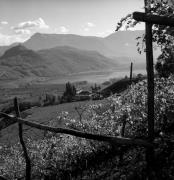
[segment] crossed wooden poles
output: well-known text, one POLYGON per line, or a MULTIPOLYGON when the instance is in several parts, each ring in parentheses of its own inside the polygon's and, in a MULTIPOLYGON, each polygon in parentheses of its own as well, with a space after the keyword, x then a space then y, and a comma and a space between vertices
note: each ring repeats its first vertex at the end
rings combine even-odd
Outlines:
MULTIPOLYGON (((153 143, 154 139, 154 77, 153 58, 153 54, 152 35, 152 25, 155 24, 169 26, 174 27, 174 18, 170 18, 165 16, 151 15, 149 11, 146 7, 145 12, 147 13, 135 12, 133 14, 133 19, 140 22, 145 22, 145 27, 146 47, 146 66, 147 72, 148 92, 148 98, 147 102, 148 108, 148 132, 149 142, 152 143, 153 143)), ((148 147, 146 153, 147 165, 148 179, 150 180, 154 180, 153 171, 155 167, 154 151, 153 147, 148 147)), ((147 1, 145 1, 145 5, 148 5, 147 1)))

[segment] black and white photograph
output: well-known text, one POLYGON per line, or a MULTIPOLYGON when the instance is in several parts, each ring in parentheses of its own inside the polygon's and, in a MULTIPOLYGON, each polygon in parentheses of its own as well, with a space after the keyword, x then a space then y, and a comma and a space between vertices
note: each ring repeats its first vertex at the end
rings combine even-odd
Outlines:
POLYGON ((0 180, 174 180, 174 0, 0 0, 0 180))

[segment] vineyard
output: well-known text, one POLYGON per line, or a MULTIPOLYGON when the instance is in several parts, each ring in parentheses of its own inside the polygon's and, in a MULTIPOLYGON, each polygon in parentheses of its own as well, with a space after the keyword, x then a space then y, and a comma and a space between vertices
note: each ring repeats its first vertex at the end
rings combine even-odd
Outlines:
MULTIPOLYGON (((127 179, 133 177, 142 179, 146 172, 145 149, 131 144, 127 145, 99 142, 73 136, 66 134, 58 134, 47 131, 45 137, 40 140, 31 141, 30 139, 25 139, 32 166, 32 179, 109 179, 113 178, 118 179, 127 179)), ((136 84, 132 85, 119 97, 113 95, 107 99, 107 103, 91 105, 85 108, 85 113, 80 120, 70 118, 68 112, 61 113, 58 117, 49 124, 50 127, 57 127, 57 123, 60 119, 66 122, 66 128, 74 130, 99 135, 119 137, 117 136, 123 136, 127 138, 140 139, 140 138, 146 140, 148 131, 147 122, 147 84, 146 79, 136 84)), ((174 85, 174 77, 172 76, 167 79, 155 79, 155 138, 154 142, 156 167, 160 172, 157 177, 163 179, 173 179, 174 177, 172 164, 174 160, 172 150, 174 145, 172 138, 173 135, 172 128, 174 124, 172 117, 174 116, 173 107, 174 101, 173 97, 174 85)), ((0 159, 4 161, 0 171, 2 176, 8 179, 23 179, 25 176, 25 160, 23 156, 23 151, 19 143, 11 147, 2 147, 0 159)))

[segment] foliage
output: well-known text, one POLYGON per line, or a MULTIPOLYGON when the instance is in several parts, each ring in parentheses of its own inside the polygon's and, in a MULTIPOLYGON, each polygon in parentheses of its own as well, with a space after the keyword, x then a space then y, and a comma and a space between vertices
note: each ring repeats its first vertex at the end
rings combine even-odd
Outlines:
MULTIPOLYGON (((159 25, 154 23, 152 32, 153 34, 153 41, 161 50, 161 54, 157 60, 157 62, 156 69, 160 76, 167 77, 172 73, 173 74, 174 73, 172 68, 169 67, 173 66, 174 61, 173 56, 174 41, 173 37, 174 33, 174 28, 172 27, 159 25)), ((151 0, 147 2, 149 3, 148 7, 146 7, 151 14, 155 15, 166 16, 172 18, 174 17, 173 10, 174 10, 174 6, 171 0, 151 0)), ((133 19, 131 14, 130 14, 125 17, 121 19, 119 23, 117 24, 116 31, 124 27, 127 29, 134 27, 139 23, 133 19)), ((139 53, 146 50, 145 47, 145 35, 141 36, 143 37, 137 37, 137 49, 139 53)))
MULTIPOLYGON (((105 103, 89 105, 84 112, 82 117, 78 120, 70 118, 68 112, 63 112, 57 117, 57 121, 61 120, 66 122, 67 127, 97 134, 109 135, 114 136, 120 135, 124 124, 126 121, 124 136, 129 137, 147 138, 147 105, 146 101, 147 97, 147 84, 146 79, 142 81, 132 85, 119 97, 112 95, 105 103)), ((97 172, 92 170, 91 164, 96 164, 97 161, 99 167, 102 163, 98 161, 102 158, 97 158, 100 151, 105 155, 110 154, 112 147, 106 143, 103 143, 67 135, 57 135, 53 133, 48 133, 44 139, 35 141, 28 140, 27 144, 31 160, 32 160, 32 171, 33 177, 37 175, 41 180, 41 177, 51 176, 58 179, 68 179, 71 177, 75 177, 83 172, 97 172)), ((172 169, 173 158, 171 149, 172 145, 166 141, 164 139, 170 135, 168 129, 173 122, 172 118, 166 120, 166 116, 174 103, 173 95, 174 87, 174 77, 172 76, 168 78, 155 78, 155 125, 156 139, 155 137, 156 147, 155 151, 157 159, 156 158, 157 165, 160 169, 161 175, 166 179, 173 178, 172 169)), ((3 166, 0 173, 10 179, 15 179, 15 177, 24 177, 24 162, 19 144, 4 150, 0 157, 4 162, 3 166)), ((131 150, 125 155, 126 159, 124 163, 129 162, 129 165, 125 165, 119 169, 118 162, 115 167, 116 171, 112 172, 117 179, 126 179, 130 173, 136 171, 140 176, 145 169, 144 152, 142 149, 135 149, 137 148, 131 150)), ((57 125, 55 120, 49 123, 50 125, 55 127, 57 125)))
POLYGON ((169 74, 174 74, 174 52, 171 51, 171 50, 167 50, 171 52, 168 53, 168 57, 165 58, 165 56, 164 58, 162 53, 158 58, 155 67, 160 77, 168 77, 171 75, 169 74))
POLYGON ((102 88, 99 86, 97 86, 96 82, 93 87, 92 85, 91 87, 92 93, 96 93, 102 88))
POLYGON ((103 90, 101 91, 105 98, 106 97, 107 97, 111 95, 112 92, 112 94, 119 93, 120 93, 128 88, 130 84, 132 81, 132 83, 136 83, 141 80, 145 78, 144 76, 138 76, 134 78, 133 77, 131 82, 130 83, 130 79, 129 78, 125 78, 121 79, 114 83, 110 85, 105 88, 101 89, 103 90))
POLYGON ((47 93, 40 95, 38 99, 39 99, 40 105, 41 106, 46 106, 59 104, 61 100, 61 96, 59 96, 55 93, 47 93))
POLYGON ((62 97, 62 99, 65 99, 65 101, 70 102, 71 102, 73 98, 76 94, 76 89, 74 85, 73 85, 69 82, 67 83, 66 84, 66 88, 64 93, 62 97))

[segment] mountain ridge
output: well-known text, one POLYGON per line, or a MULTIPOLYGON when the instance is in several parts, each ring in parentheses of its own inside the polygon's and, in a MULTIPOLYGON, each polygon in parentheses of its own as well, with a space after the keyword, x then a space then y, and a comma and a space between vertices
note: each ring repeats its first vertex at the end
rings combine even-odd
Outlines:
MULTIPOLYGON (((143 31, 120 31, 112 34, 104 38, 99 37, 87 36, 83 36, 68 34, 44 34, 38 33, 34 34, 31 38, 23 43, 17 45, 18 49, 12 52, 13 48, 15 49, 17 43, 13 44, 9 47, 5 46, 6 51, 3 54, 0 59, 0 68, 2 71, 0 79, 15 79, 13 78, 19 79, 29 77, 35 78, 40 77, 55 77, 60 78, 57 76, 64 74, 68 75, 88 72, 107 71, 114 68, 120 71, 125 71, 129 70, 130 62, 134 62, 134 69, 145 69, 145 56, 143 55, 140 56, 137 51, 136 42, 135 38, 143 33, 143 31)), ((3 47, 0 47, 1 55, 3 47)))
MULTIPOLYGON (((74 73, 94 71, 110 69, 117 64, 112 60, 104 56, 99 53, 94 51, 90 51, 80 50, 79 49, 66 46, 62 47, 54 47, 54 48, 37 51, 32 51, 34 50, 29 49, 22 45, 18 45, 11 48, 4 53, 0 58, 0 65, 2 69, 4 68, 3 74, 8 74, 12 71, 14 75, 17 74, 15 79, 35 76, 42 77, 52 77, 61 74, 69 74, 74 73)), ((7 75, 2 77, 5 78, 7 75)))
MULTIPOLYGON (((22 43, 20 43, 29 49, 36 50, 38 50, 47 49, 59 46, 71 46, 79 49, 88 50, 92 50, 97 51, 101 54, 107 57, 116 57, 125 56, 125 52, 127 57, 128 56, 133 57, 138 57, 138 58, 142 57, 138 54, 137 50, 135 37, 143 35, 144 31, 139 30, 137 31, 119 31, 111 34, 105 37, 89 36, 82 36, 74 34, 50 34, 36 33, 31 36, 28 40, 22 43)), ((0 55, 2 55, 8 48, 7 46, 3 47, 1 45, 0 50, 0 55)), ((10 47, 15 45, 12 44, 10 47)))

